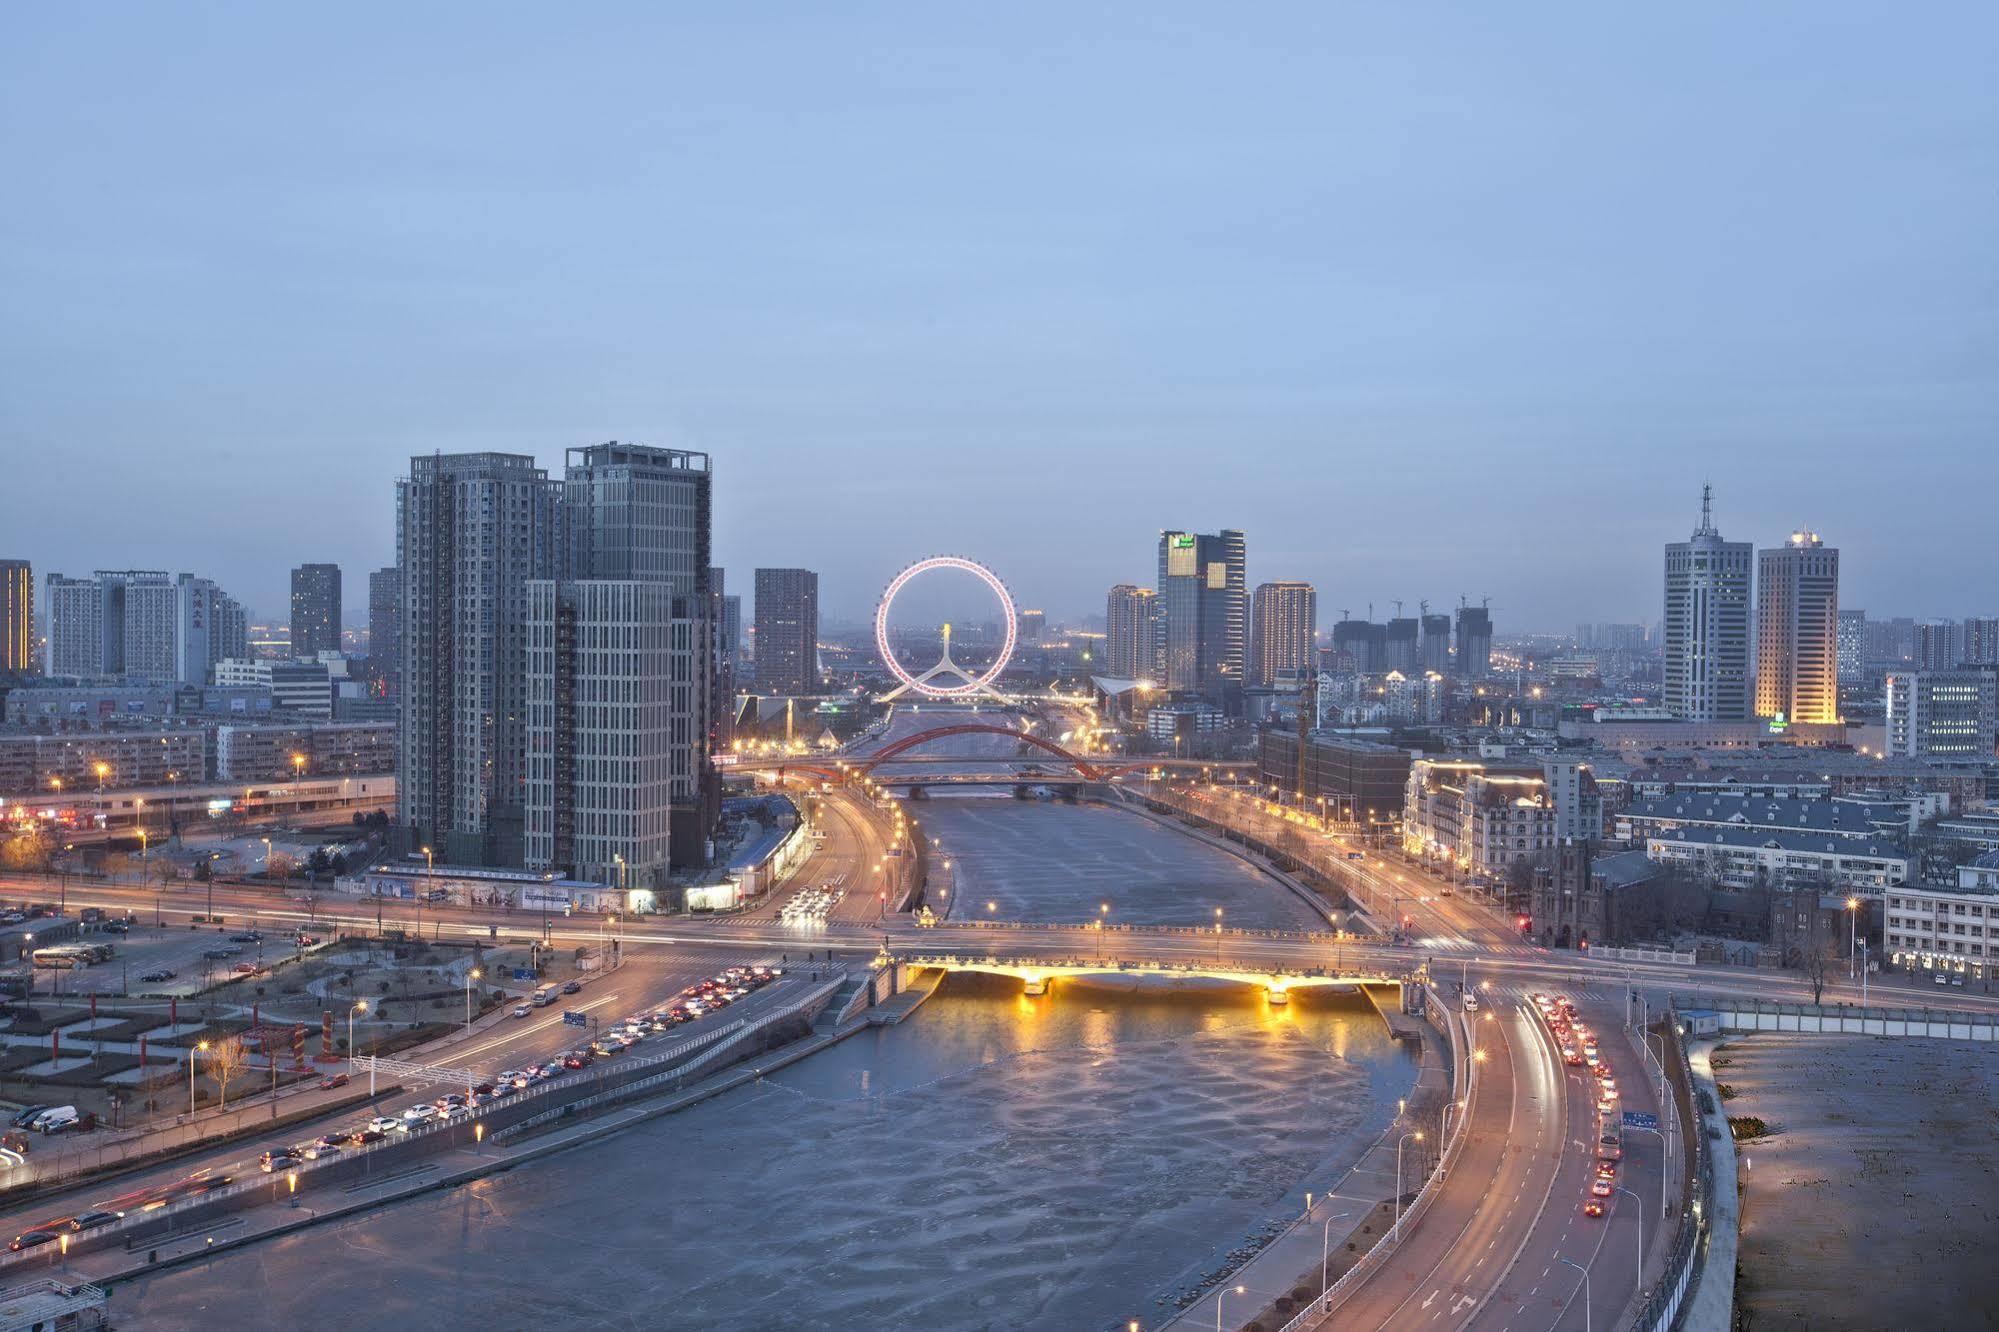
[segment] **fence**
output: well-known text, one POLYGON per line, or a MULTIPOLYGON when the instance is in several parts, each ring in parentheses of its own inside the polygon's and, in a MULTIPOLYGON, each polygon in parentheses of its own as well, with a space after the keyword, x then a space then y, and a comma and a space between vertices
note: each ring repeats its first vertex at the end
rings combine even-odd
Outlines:
POLYGON ((1632 1325, 1641 1332, 1666 1332, 1676 1320, 1705 1252, 1712 1212, 1713 1178, 1712 1157, 1700 1119, 1692 1113, 1693 1082, 1677 1012, 1667 1009, 1665 1039, 1675 1059, 1670 1112, 1679 1119, 1683 1141, 1692 1144, 1694 1189, 1691 1210, 1683 1208, 1672 1248, 1663 1271, 1635 1315, 1632 1325))
POLYGON ((1721 1028, 1732 1031, 1870 1035, 1976 1041, 1987 1043, 1999 1042, 1999 1014, 1950 1010, 1904 1009, 1796 1004, 1737 997, 1714 996, 1689 999, 1680 996, 1674 1000, 1675 1007, 1714 1012, 1721 1028))
POLYGON ((1696 952, 1640 947, 1613 947, 1599 946, 1590 948, 1586 956, 1593 959, 1626 962, 1640 962, 1690 966, 1696 965, 1697 957, 1696 952))
POLYGON ((1432 1012, 1444 1015, 1443 1025, 1449 1041, 1453 1080, 1445 1094, 1463 1101, 1464 1111, 1457 1118, 1440 1158, 1410 1204, 1401 1211, 1399 1225, 1381 1237, 1358 1262, 1281 1328, 1279 1332, 1300 1332, 1330 1317, 1344 1298, 1400 1248, 1400 1236, 1422 1219, 1461 1153, 1469 1131, 1471 1090, 1470 1079, 1475 1078, 1476 1063, 1470 1059, 1470 1041, 1461 1031, 1462 1015, 1441 1002, 1434 990, 1426 986, 1423 992, 1432 1012))

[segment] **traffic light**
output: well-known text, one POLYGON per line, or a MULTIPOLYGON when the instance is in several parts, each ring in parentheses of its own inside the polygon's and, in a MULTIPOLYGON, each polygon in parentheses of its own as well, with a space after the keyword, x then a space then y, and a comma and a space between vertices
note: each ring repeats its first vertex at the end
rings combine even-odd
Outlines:
POLYGON ((1524 934, 1530 931, 1531 927, 1531 920, 1529 916, 1524 914, 1517 917, 1517 925, 1520 931, 1524 934))

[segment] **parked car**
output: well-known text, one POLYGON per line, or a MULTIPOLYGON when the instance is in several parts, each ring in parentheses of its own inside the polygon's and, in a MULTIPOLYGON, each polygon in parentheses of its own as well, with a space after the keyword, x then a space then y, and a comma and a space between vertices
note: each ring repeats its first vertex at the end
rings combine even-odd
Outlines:
POLYGON ((46 1135, 81 1128, 82 1118, 74 1106, 64 1106, 51 1109, 34 1119, 31 1126, 46 1135))
POLYGON ((157 983, 169 981, 176 978, 177 973, 171 969, 161 967, 143 973, 140 978, 142 982, 157 983))
POLYGON ((229 935, 231 942, 242 944, 257 943, 262 941, 261 933, 256 931, 248 931, 229 935))
POLYGON ((12 1121, 14 1126, 18 1128, 26 1128, 31 1126, 31 1122, 53 1107, 42 1105, 27 1105, 17 1112, 12 1121))
POLYGON ((319 1085, 321 1090, 330 1090, 348 1086, 351 1077, 345 1073, 333 1073, 322 1078, 319 1085))

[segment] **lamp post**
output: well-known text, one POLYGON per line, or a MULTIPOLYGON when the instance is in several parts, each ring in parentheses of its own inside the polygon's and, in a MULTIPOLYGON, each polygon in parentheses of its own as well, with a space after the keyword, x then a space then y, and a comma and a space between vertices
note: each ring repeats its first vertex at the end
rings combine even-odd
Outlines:
MULTIPOLYGON (((426 860, 425 897, 432 889, 431 880, 434 873, 434 862, 433 849, 426 845, 420 848, 426 860)), ((421 922, 422 896, 418 896, 415 906, 415 926, 416 942, 421 943, 421 922)))
POLYGON ((1218 963, 1223 959, 1222 926, 1224 911, 1222 907, 1218 906, 1214 908, 1215 922, 1215 931, 1217 939, 1217 957, 1218 963))
MULTIPOLYGON (((1216 1325, 1217 1332, 1221 1332, 1223 1303, 1227 1294, 1232 1292, 1227 1288, 1225 1288, 1217 1294, 1216 1325)), ((1245 1286, 1238 1285, 1233 1288, 1233 1292, 1239 1296, 1245 1293, 1245 1286)))
POLYGON ((1618 1184, 1616 1191, 1632 1198, 1637 1218, 1637 1278, 1636 1291, 1641 1295, 1644 1289, 1644 1264, 1645 1260, 1643 1206, 1642 1200, 1631 1190, 1618 1184))
POLYGON ((1322 1227, 1322 1247, 1321 1300, 1328 1298, 1329 1238, 1330 1225, 1333 1220, 1349 1218, 1351 1213, 1331 1214, 1326 1218, 1322 1227))
POLYGON ((350 1074, 355 1065, 354 1021, 356 1013, 364 1013, 368 1011, 368 1001, 364 998, 351 1005, 348 1015, 348 1058, 350 1074))
POLYGON ((465 1022, 466 1030, 469 1034, 472 1020, 472 1007, 471 996, 473 984, 481 978, 483 974, 481 968, 473 967, 467 971, 464 988, 466 1013, 465 1022))
POLYGON ((1419 1130, 1413 1130, 1402 1135, 1397 1145, 1397 1183, 1395 1215, 1390 1238, 1399 1239, 1400 1220, 1402 1213, 1402 1154, 1404 1145, 1412 1138, 1420 1143, 1424 1140, 1424 1134, 1419 1130))
POLYGON ((1845 905, 1849 919, 1849 949, 1848 968, 1850 981, 1854 978, 1857 949, 1857 919, 1860 902, 1857 896, 1849 896, 1846 900, 1845 905))
POLYGON ((1108 903, 1100 903, 1099 916, 1095 923, 1098 935, 1098 959, 1101 963, 1105 957, 1105 950, 1103 933, 1107 926, 1108 903))
POLYGON ((272 839, 268 837, 260 838, 266 849, 266 856, 263 868, 263 872, 267 881, 271 878, 273 850, 272 839))
POLYGON ((1583 1278, 1583 1289, 1585 1305, 1585 1332, 1591 1332, 1592 1326, 1592 1319, 1590 1305, 1590 1284, 1588 1268, 1559 1255, 1556 1260, 1580 1272, 1583 1278))
POLYGON ((199 1053, 206 1051, 209 1047, 209 1042, 203 1040, 189 1050, 189 1060, 190 1116, 195 1112, 195 1084, 196 1062, 199 1053))

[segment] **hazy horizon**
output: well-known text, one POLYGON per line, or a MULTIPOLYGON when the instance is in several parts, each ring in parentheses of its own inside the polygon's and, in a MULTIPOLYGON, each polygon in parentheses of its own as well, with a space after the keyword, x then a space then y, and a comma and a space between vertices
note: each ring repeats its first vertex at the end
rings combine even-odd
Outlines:
POLYGON ((1320 620, 1490 597, 1499 634, 1658 618, 1663 544, 1690 533, 1708 480, 1725 537, 1771 547, 1802 523, 1842 550, 1842 604, 1885 616, 1993 613, 1990 498, 1999 482, 1999 306, 1995 276, 1999 10, 1959 3, 1914 24, 1853 3, 1610 12, 1577 3, 1451 15, 1285 4, 1246 14, 1175 4, 1135 14, 1040 4, 969 14, 885 5, 754 14, 608 5, 579 18, 508 6, 19 10, 0 58, 0 143, 23 191, 0 221, 0 448, 0 552, 49 573, 146 566, 212 576, 265 619, 284 619, 293 564, 339 562, 350 623, 362 617, 368 571, 393 561, 392 484, 414 453, 492 449, 560 465, 564 448, 614 438, 708 451, 716 470, 715 555, 750 610, 754 566, 816 568, 826 619, 863 620, 897 568, 938 551, 977 557, 1057 622, 1099 613, 1111 583, 1150 583, 1159 528, 1246 530, 1251 583, 1299 577, 1319 587, 1320 620))

